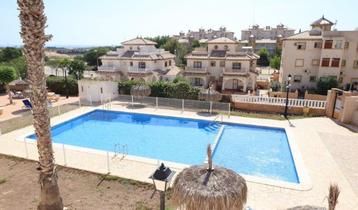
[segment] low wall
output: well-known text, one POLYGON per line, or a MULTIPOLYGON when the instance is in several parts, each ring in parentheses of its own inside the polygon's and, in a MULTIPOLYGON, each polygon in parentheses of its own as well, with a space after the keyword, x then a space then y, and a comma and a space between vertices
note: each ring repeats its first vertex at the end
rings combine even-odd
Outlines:
MULTIPOLYGON (((235 108, 240 110, 251 111, 259 112, 276 113, 283 113, 285 109, 285 106, 276 105, 264 104, 247 103, 241 102, 235 102, 234 105, 235 108)), ((325 115, 325 109, 311 108, 309 108, 309 110, 308 114, 312 116, 321 116, 325 115)), ((303 107, 288 107, 288 113, 291 114, 295 114, 299 115, 303 114, 303 107)))
MULTIPOLYGON (((285 98, 286 98, 287 93, 285 92, 268 92, 268 96, 270 97, 285 98)), ((292 98, 297 99, 298 97, 298 92, 297 90, 294 92, 289 92, 289 98, 292 98)))
POLYGON ((347 96, 349 97, 345 97, 343 109, 340 118, 341 116, 341 122, 346 123, 352 123, 357 120, 358 122, 358 119, 354 119, 356 115, 355 113, 358 112, 358 96, 347 96))

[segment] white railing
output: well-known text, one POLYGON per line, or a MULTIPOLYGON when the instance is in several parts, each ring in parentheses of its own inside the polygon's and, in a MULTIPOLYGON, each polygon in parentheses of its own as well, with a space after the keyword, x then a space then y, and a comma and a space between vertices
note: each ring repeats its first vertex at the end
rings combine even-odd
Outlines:
POLYGON ((120 70, 119 67, 115 66, 99 66, 98 69, 98 71, 102 71, 111 72, 119 71, 120 70))
POLYGON ((248 69, 244 68, 239 69, 225 68, 223 70, 224 73, 228 73, 241 74, 245 74, 249 72, 248 69))
POLYGON ((133 67, 129 67, 128 70, 128 72, 133 73, 144 73, 152 71, 148 68, 143 68, 133 67))
POLYGON ((200 68, 188 67, 184 70, 187 72, 207 72, 207 68, 204 67, 200 68))
MULTIPOLYGON (((285 106, 286 102, 286 98, 266 97, 258 96, 238 95, 232 95, 232 101, 235 102, 251 103, 262 104, 276 105, 285 106)), ((301 99, 291 99, 291 97, 288 101, 288 106, 296 107, 300 107, 321 108, 325 108, 326 104, 326 101, 313 100, 301 99)))

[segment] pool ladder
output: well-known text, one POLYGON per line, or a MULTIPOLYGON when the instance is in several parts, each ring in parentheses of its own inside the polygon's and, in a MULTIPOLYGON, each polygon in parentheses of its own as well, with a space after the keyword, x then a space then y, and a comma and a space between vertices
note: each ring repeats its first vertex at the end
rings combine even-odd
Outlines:
POLYGON ((114 159, 121 154, 123 156, 120 158, 121 160, 124 159, 128 154, 128 145, 126 144, 122 144, 118 143, 114 145, 114 153, 115 153, 113 157, 111 158, 114 159))

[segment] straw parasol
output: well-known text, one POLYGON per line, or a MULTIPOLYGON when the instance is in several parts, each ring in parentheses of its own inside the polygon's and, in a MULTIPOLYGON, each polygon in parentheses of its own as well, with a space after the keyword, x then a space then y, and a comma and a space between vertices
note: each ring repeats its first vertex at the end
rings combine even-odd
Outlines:
POLYGON ((21 79, 15 80, 9 83, 9 87, 11 90, 18 91, 23 91, 29 88, 29 83, 25 81, 20 78, 21 79))
POLYGON ((141 83, 141 84, 134 85, 131 89, 130 92, 131 95, 136 96, 142 96, 140 97, 149 96, 151 94, 151 90, 149 86, 141 83))
POLYGON ((220 101, 222 97, 222 95, 218 92, 214 90, 210 87, 207 89, 201 89, 199 92, 199 98, 200 100, 213 101, 220 101))
POLYGON ((219 166, 212 167, 211 149, 209 144, 208 149, 208 167, 203 165, 201 166, 192 166, 183 170, 177 177, 174 183, 173 190, 173 201, 176 205, 184 208, 187 210, 195 210, 199 209, 204 210, 242 210, 247 198, 247 187, 245 179, 233 171, 219 166))

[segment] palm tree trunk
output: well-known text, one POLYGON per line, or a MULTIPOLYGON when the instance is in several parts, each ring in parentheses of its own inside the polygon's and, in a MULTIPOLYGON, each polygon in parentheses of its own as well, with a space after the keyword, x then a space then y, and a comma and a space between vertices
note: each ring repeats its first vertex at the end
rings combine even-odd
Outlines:
POLYGON ((62 198, 60 196, 59 188, 57 182, 57 174, 54 161, 51 137, 49 113, 47 109, 47 97, 46 80, 44 72, 44 44, 52 37, 46 36, 44 30, 46 26, 46 18, 44 14, 44 5, 42 0, 19 0, 17 1, 20 11, 21 31, 21 35, 24 45, 24 53, 27 64, 28 79, 31 85, 32 91, 30 98, 33 106, 33 123, 37 137, 37 143, 39 158, 39 166, 38 168, 40 172, 39 181, 41 188, 40 202, 38 206, 38 210, 62 210, 63 208, 62 198))
POLYGON ((9 103, 12 104, 13 104, 13 101, 11 92, 8 84, 6 84, 6 90, 8 94, 9 99, 9 103))

